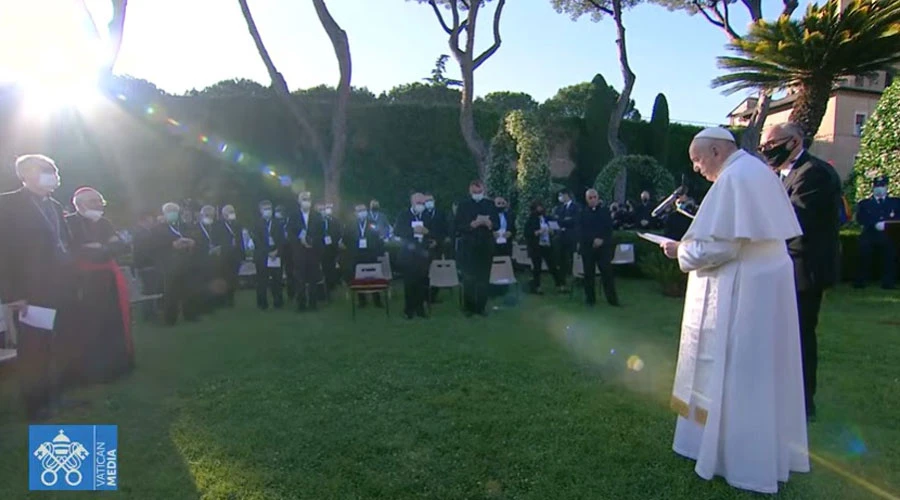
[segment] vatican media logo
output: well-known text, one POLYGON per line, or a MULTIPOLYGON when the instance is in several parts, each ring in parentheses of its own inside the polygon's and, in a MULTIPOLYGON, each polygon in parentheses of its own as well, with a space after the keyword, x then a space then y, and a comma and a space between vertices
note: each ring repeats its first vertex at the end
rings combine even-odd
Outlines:
POLYGON ((31 425, 29 429, 29 490, 108 491, 118 490, 117 437, 117 425, 31 425))

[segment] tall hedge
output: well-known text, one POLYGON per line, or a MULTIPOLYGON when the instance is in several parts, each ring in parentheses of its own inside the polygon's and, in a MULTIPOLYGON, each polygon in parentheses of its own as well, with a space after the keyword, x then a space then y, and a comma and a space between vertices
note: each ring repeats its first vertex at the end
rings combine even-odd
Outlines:
POLYGON ((661 165, 668 165, 669 141, 669 110, 667 100, 664 94, 660 93, 656 97, 653 108, 652 115, 650 122, 652 155, 661 165))
POLYGON ((538 121, 534 115, 518 110, 510 113, 506 118, 506 127, 511 137, 515 140, 518 157, 517 179, 516 184, 518 192, 517 226, 523 229, 528 217, 530 205, 533 201, 541 201, 549 206, 552 198, 550 169, 549 164, 549 154, 544 133, 538 121))
POLYGON ((877 176, 888 175, 891 179, 888 192, 893 196, 900 194, 898 186, 900 179, 900 79, 895 79, 891 86, 886 89, 878 103, 874 112, 865 125, 861 140, 861 146, 854 168, 854 177, 856 181, 856 199, 862 199, 871 195, 872 179, 877 176))
POLYGON ((589 98, 583 119, 583 128, 578 139, 578 150, 577 167, 573 184, 579 188, 593 184, 594 180, 601 169, 612 157, 612 152, 608 140, 609 120, 616 103, 617 97, 602 75, 596 74, 591 83, 591 94, 589 98))
POLYGON ((493 196, 502 196, 511 202, 515 186, 516 143, 506 129, 505 120, 503 121, 490 145, 490 152, 486 183, 488 192, 493 196))
POLYGON ((647 190, 658 196, 669 195, 676 187, 675 181, 671 173, 657 162, 653 157, 640 155, 627 155, 615 159, 608 163, 596 178, 595 186, 602 200, 609 203, 613 198, 616 177, 622 170, 626 169, 629 181, 627 185, 626 199, 633 200, 638 199, 641 191, 647 190))

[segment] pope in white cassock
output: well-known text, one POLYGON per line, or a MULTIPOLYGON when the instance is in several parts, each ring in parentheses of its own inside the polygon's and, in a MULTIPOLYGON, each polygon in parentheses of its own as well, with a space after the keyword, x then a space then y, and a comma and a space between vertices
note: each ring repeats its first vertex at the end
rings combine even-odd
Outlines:
POLYGON ((787 482, 790 472, 809 472, 799 330, 793 268, 785 242, 802 232, 781 181, 762 161, 736 147, 732 134, 721 127, 701 131, 690 145, 690 157, 695 169, 713 184, 681 242, 666 242, 661 245, 667 257, 677 259, 681 270, 689 273, 676 372, 671 405, 678 414, 673 448, 676 453, 696 461, 695 473, 707 480, 718 474, 734 487, 765 493, 776 493, 779 482, 787 482))

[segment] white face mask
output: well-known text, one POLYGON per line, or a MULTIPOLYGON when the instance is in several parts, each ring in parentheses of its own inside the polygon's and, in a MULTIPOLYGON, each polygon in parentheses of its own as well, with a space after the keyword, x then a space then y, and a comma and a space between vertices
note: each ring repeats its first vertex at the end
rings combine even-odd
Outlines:
POLYGON ((262 208, 261 213, 264 218, 271 218, 272 216, 272 210, 270 209, 263 209, 262 208))
POLYGON ((214 223, 213 218, 209 217, 202 217, 202 219, 201 220, 204 225, 210 225, 214 223))
POLYGON ((103 217, 104 213, 102 210, 86 210, 82 212, 83 216, 93 221, 97 221, 103 217))
POLYGON ((425 202, 425 208, 430 210, 434 209, 435 205, 435 202, 430 200, 425 202))
POLYGON ((564 203, 564 197, 560 195, 558 198, 558 200, 560 203, 564 203))
POLYGON ((365 220, 368 216, 368 212, 363 210, 364 211, 357 211, 357 216, 359 220, 365 220))
POLYGON ((233 221, 236 220, 236 214, 232 213, 229 213, 225 214, 225 219, 229 221, 233 221))
POLYGON ((42 173, 39 178, 38 183, 40 187, 45 189, 54 190, 59 187, 60 183, 60 179, 57 175, 49 173, 42 173))
POLYGON ((415 204, 413 207, 414 212, 418 214, 422 213, 424 210, 425 209, 425 205, 420 203, 419 204, 415 204))
POLYGON ((304 200, 300 202, 300 204, 301 208, 305 211, 307 211, 309 210, 311 206, 311 202, 306 200, 304 200))
POLYGON ((888 189, 885 187, 879 187, 881 186, 873 188, 874 195, 877 197, 885 197, 887 194, 888 189))
POLYGON ((475 194, 471 194, 472 199, 477 202, 479 202, 483 200, 484 198, 484 193, 473 193, 475 194))
POLYGON ((324 210, 324 214, 328 216, 331 216, 333 212, 333 209, 331 208, 325 208, 324 210))

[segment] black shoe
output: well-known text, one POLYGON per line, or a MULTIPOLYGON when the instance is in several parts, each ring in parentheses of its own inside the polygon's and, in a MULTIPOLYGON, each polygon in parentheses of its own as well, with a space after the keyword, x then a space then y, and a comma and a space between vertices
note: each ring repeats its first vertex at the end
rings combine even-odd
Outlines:
POLYGON ((259 310, 264 311, 268 310, 268 305, 266 304, 259 305, 259 303, 257 306, 259 310))
POLYGON ((418 310, 416 313, 417 316, 421 318, 426 318, 428 317, 425 311, 423 310, 418 310))
POLYGON ((614 301, 608 301, 608 304, 613 307, 621 307, 621 303, 617 300, 612 300, 614 301))
POLYGON ((413 320, 415 317, 413 313, 409 312, 405 312, 404 315, 404 317, 408 320, 413 320))

